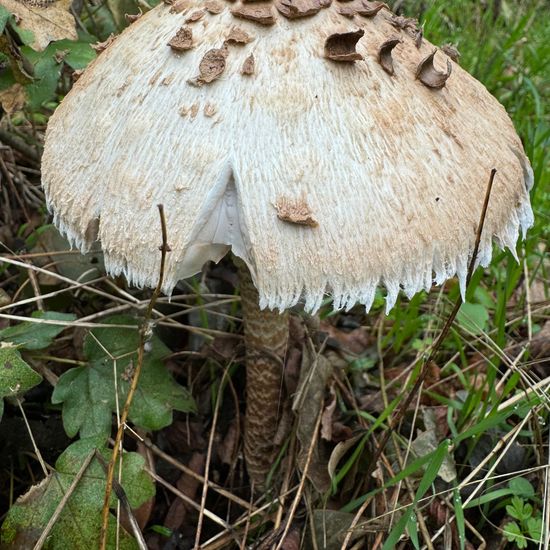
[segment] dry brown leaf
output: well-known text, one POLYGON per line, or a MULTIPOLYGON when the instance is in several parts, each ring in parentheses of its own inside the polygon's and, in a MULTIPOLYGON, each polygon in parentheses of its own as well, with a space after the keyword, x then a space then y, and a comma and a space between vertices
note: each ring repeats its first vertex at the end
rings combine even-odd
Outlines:
POLYGON ((0 0, 1 5, 16 16, 20 27, 33 33, 34 39, 30 46, 34 49, 40 51, 44 50, 50 42, 64 39, 77 40, 76 23, 70 11, 72 0, 58 0, 51 3, 45 1, 27 0, 0 0))
POLYGON ((25 87, 18 83, 15 84, 0 92, 0 104, 7 115, 11 115, 15 112, 23 108, 27 99, 25 87))

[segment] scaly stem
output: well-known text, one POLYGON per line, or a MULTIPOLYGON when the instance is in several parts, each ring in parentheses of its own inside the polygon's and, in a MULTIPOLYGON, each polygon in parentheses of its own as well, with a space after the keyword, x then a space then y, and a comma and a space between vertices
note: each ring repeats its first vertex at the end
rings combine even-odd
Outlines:
POLYGON ((285 397, 283 380, 284 362, 289 330, 288 312, 280 313, 278 311, 260 310, 257 291, 253 283, 249 270, 242 260, 234 258, 239 271, 246 352, 246 406, 244 444, 244 452, 248 473, 255 485, 261 488, 264 484, 278 450, 275 440, 283 410, 285 397))

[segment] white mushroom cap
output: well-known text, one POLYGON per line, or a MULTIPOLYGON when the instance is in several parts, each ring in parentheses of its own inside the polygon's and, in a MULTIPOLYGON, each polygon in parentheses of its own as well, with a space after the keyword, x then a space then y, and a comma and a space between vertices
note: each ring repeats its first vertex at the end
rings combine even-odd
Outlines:
POLYGON ((354 4, 335 2, 321 9, 320 0, 282 0, 281 12, 290 5, 315 7, 318 14, 288 20, 268 2, 241 5, 218 2, 221 13, 206 13, 179 35, 180 49, 167 45, 206 3, 201 0, 182 0, 174 6, 160 5, 131 25, 84 73, 50 120, 43 160, 43 182, 56 225, 84 252, 97 237, 102 241, 107 269, 140 286, 155 286, 158 278, 160 233, 157 203, 164 203, 170 245, 164 291, 170 294, 177 281, 197 273, 207 260, 219 260, 230 248, 248 264, 259 293, 261 307, 285 309, 303 299, 307 310, 317 311, 326 292, 334 297, 334 307, 371 306, 377 285, 386 286, 388 310, 393 306, 400 289, 408 296, 457 275, 463 288, 491 168, 498 169, 477 262, 489 264, 493 240, 513 251, 521 229, 523 233, 534 223, 528 193, 534 176, 520 141, 505 110, 478 82, 440 51, 435 55, 435 70, 426 59, 435 48, 399 27, 385 8, 372 17, 341 15, 354 4), (363 60, 338 62, 326 58, 325 41, 337 33, 351 33, 335 45, 359 54, 363 60), (272 26, 233 16, 231 10, 271 9, 272 26), (223 43, 235 31, 246 31, 249 41, 223 43), (450 78, 441 76, 447 65, 453 66, 450 78), (383 44, 395 38, 393 45, 380 54, 383 44))

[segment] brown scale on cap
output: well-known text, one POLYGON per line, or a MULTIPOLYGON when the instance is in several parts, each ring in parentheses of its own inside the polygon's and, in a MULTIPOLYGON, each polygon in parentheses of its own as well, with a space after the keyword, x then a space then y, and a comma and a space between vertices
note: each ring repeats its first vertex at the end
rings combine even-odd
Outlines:
POLYGON ((224 8, 224 6, 222 2, 218 0, 207 0, 204 5, 206 11, 212 14, 218 14, 222 12, 224 8))
POLYGON ((392 55, 392 50, 402 41, 398 38, 391 38, 382 44, 379 50, 378 59, 380 64, 385 71, 390 75, 394 75, 394 69, 392 55))
POLYGON ((254 36, 252 36, 246 31, 238 27, 233 27, 230 31, 226 38, 225 42, 231 44, 238 44, 242 45, 250 43, 254 40, 254 36))
POLYGON ((317 227, 318 223, 315 219, 311 210, 304 197, 297 199, 292 199, 284 196, 278 198, 278 199, 274 206, 275 206, 277 213, 277 217, 282 221, 298 225, 302 225, 310 227, 317 227))
POLYGON ((242 66, 241 70, 241 74, 247 76, 253 75, 255 71, 255 60, 253 55, 251 53, 245 60, 242 66))
POLYGON ((193 36, 191 27, 184 26, 179 29, 176 34, 167 44, 175 51, 180 52, 188 50, 193 47, 193 36))
POLYGON ((444 87, 446 82, 450 76, 452 71, 452 63, 447 59, 447 71, 445 72, 438 71, 434 66, 434 58, 437 51, 435 48, 432 53, 422 60, 417 69, 415 77, 428 87, 436 89, 440 89, 444 87))
POLYGON ((326 7, 326 3, 324 3, 320 0, 279 0, 275 2, 276 9, 285 17, 289 19, 293 19, 315 15, 322 9, 326 7))
POLYGON ((276 20, 271 5, 267 4, 247 4, 245 5, 241 5, 231 9, 231 13, 236 17, 253 21, 266 26, 274 24, 276 20))
POLYGON ((452 44, 446 44, 441 47, 441 49, 450 59, 456 63, 458 63, 461 55, 458 49, 452 44))
POLYGON ((193 79, 189 80, 188 83, 196 86, 201 86, 206 83, 210 83, 219 78, 226 68, 226 60, 228 53, 228 51, 225 47, 212 49, 206 52, 199 65, 199 75, 193 79))
POLYGON ((369 18, 373 17, 383 8, 389 9, 387 5, 381 2, 370 2, 366 0, 354 0, 350 2, 346 2, 346 4, 337 6, 337 10, 340 14, 350 18, 356 15, 358 15, 369 18))
POLYGON ((364 31, 361 29, 356 31, 344 33, 336 33, 331 35, 326 39, 324 48, 325 56, 326 58, 334 61, 347 62, 351 62, 364 59, 356 50, 356 44, 364 36, 364 31))
POLYGON ((185 20, 186 23, 191 23, 196 22, 202 19, 206 13, 206 9, 200 9, 192 12, 185 20))

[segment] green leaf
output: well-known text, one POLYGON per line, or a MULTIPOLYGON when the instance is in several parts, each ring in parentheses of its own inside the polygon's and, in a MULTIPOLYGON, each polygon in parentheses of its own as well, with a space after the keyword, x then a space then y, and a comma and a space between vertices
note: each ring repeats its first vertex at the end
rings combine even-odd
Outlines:
POLYGON ((521 521, 527 520, 532 514, 533 510, 532 505, 526 502, 520 497, 514 496, 511 500, 511 504, 507 505, 506 508, 507 513, 512 517, 521 521))
POLYGON ((457 322, 461 327, 475 335, 480 334, 487 329, 489 317, 488 311, 484 305, 466 302, 461 305, 456 318, 457 322))
POLYGON ((107 436, 111 429, 112 412, 115 407, 115 399, 113 385, 113 373, 112 368, 97 367, 92 365, 88 367, 80 367, 71 369, 60 377, 52 395, 52 403, 56 404, 63 403, 62 416, 64 428, 69 437, 75 437, 80 430, 80 437, 107 436))
POLYGON ((526 479, 522 477, 517 477, 509 481, 508 485, 513 494, 517 496, 522 496, 528 498, 535 496, 535 491, 533 485, 526 479))
MULTIPOLYGON (((71 438, 80 431, 81 437, 106 436, 110 433, 111 414, 115 409, 115 369, 119 403, 121 407, 125 401, 136 363, 139 340, 138 330, 114 328, 97 328, 85 338, 84 353, 89 362, 89 366, 71 369, 61 376, 52 396, 52 403, 63 403, 63 421, 66 432, 71 438)), ((139 382, 128 418, 137 425, 149 430, 158 430, 172 423, 173 409, 188 412, 195 410, 194 401, 186 389, 174 381, 161 360, 171 352, 158 337, 153 335, 147 346, 139 382)), ((105 321, 111 324, 137 325, 135 319, 128 316, 116 316, 105 321)))
MULTIPOLYGON (((14 504, 8 513, 1 530, 2 541, 11 547, 32 548, 86 459, 95 448, 99 448, 102 455, 108 461, 110 453, 97 439, 83 439, 69 446, 56 462, 56 471, 34 487, 14 504)), ((43 548, 55 550, 65 548, 70 540, 70 549, 85 550, 98 547, 101 527, 101 512, 105 487, 105 472, 95 457, 90 463, 56 522, 43 548)), ((124 453, 122 461, 122 485, 132 507, 136 508, 154 496, 154 486, 150 477, 144 470, 144 458, 135 453, 124 453)), ((131 536, 121 528, 119 548, 126 550, 137 548, 137 544, 131 536)), ((115 521, 113 517, 109 523, 108 548, 116 548, 115 521)), ((111 505, 115 504, 114 496, 111 505)))
POLYGON ((516 522, 508 522, 504 527, 503 533, 506 538, 509 542, 514 542, 519 549, 527 548, 527 541, 524 535, 523 535, 519 526, 516 522))
POLYGON ((404 511, 402 516, 397 523, 390 533, 388 537, 384 543, 382 550, 392 550, 396 548, 399 541, 407 526, 410 521, 416 521, 416 517, 414 516, 414 512, 412 506, 408 506, 404 511))
POLYGON ((0 33, 3 33, 7 23, 11 17, 11 13, 4 7, 0 5, 0 33))
MULTIPOLYGON (((39 323, 35 323, 31 321, 26 321, 0 331, 0 342, 3 341, 18 345, 28 350, 36 350, 43 349, 49 346, 57 335, 64 330, 65 326, 52 324, 39 323)), ((32 318, 48 320, 69 322, 75 319, 75 315, 62 313, 35 311, 31 316, 32 318)))
POLYGON ((74 70, 81 70, 86 68, 90 62, 98 56, 91 46, 89 42, 79 41, 62 40, 54 43, 47 48, 55 48, 54 54, 61 52, 66 52, 62 60, 74 70))
POLYGON ((18 350, 13 346, 0 344, 0 419, 2 418, 3 408, 3 398, 22 394, 38 384, 42 381, 42 377, 31 368, 22 358, 18 350))
POLYGON ((533 540, 538 543, 542 540, 543 528, 543 522, 541 517, 536 518, 532 517, 527 520, 526 524, 529 534, 533 540))

